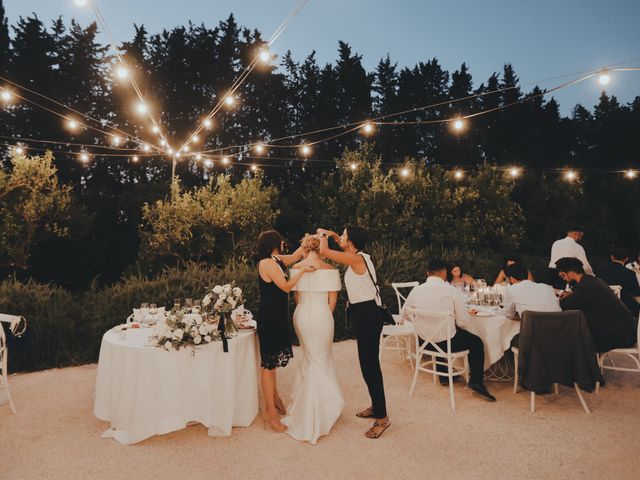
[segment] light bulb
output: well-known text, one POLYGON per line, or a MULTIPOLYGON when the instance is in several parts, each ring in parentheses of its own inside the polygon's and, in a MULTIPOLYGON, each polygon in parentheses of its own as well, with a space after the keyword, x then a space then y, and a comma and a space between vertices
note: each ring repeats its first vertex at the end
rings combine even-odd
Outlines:
POLYGON ((230 162, 229 158, 225 156, 223 157, 222 158, 222 162, 224 165, 228 165, 230 162))
POLYGON ((406 177, 408 177, 410 173, 409 169, 405 167, 401 169, 401 176, 406 177))
POLYGON ((118 146, 120 145, 122 141, 121 137, 117 135, 113 135, 111 141, 114 146, 118 146))
POLYGON ((207 158, 204 162, 204 165, 209 168, 212 167, 213 163, 212 160, 208 159, 207 158))
POLYGON ((206 129, 210 129, 213 127, 213 123, 211 119, 208 118, 204 120, 203 125, 206 129))
POLYGON ((20 146, 16 146, 14 150, 16 154, 22 155, 24 152, 24 148, 20 146))
POLYGON ((256 170, 257 172, 257 166, 256 164, 252 164, 251 166, 251 170, 255 172, 256 170))
POLYGON ((636 170, 630 169, 625 172, 625 176, 629 179, 633 179, 636 178, 637 174, 636 170))
POLYGON ((519 176, 520 174, 521 173, 519 168, 515 167, 511 167, 509 170, 509 173, 512 178, 515 178, 519 176))
POLYGON ((144 144, 142 148, 144 152, 150 152, 151 148, 148 144, 144 144))
POLYGON ((166 146, 167 144, 166 140, 164 139, 162 139, 160 143, 162 147, 163 146, 166 146))
POLYGON ((152 128, 153 133, 160 133, 160 128, 156 125, 155 124, 152 128))
POLYGON ((143 115, 147 113, 148 113, 149 109, 146 103, 142 102, 138 102, 135 107, 138 114, 143 115))
POLYGON ((137 163, 139 159, 140 158, 136 155, 135 154, 132 158, 132 162, 135 163, 137 163))
POLYGON ((459 169, 455 171, 454 175, 457 180, 462 179, 464 175, 464 172, 461 170, 459 169))
POLYGON ((354 171, 358 168, 357 167, 356 163, 351 163, 350 165, 350 169, 353 171, 354 171))
POLYGON ((182 148, 182 151, 187 152, 191 151, 190 150, 190 147, 188 145, 184 145, 182 148))
POLYGON ((462 119, 458 119, 454 121, 453 126, 455 130, 459 131, 463 129, 464 125, 464 121, 462 119))
POLYGON ((123 65, 118 65, 116 69, 116 75, 119 79, 123 80, 127 78, 129 76, 129 72, 127 68, 123 65))
POLYGON ((68 120, 67 123, 67 127, 71 130, 76 130, 78 127, 79 126, 77 121, 73 120, 68 120))
POLYGON ((365 135, 369 135, 373 133, 375 129, 374 125, 370 122, 366 122, 362 127, 362 131, 365 135))
POLYGON ((200 155, 199 153, 195 155, 195 159, 198 160, 200 160, 202 158, 201 153, 200 155))
POLYGON ((303 156, 308 156, 311 152, 311 147, 307 145, 302 145, 301 148, 301 152, 303 156))
POLYGON ((255 146, 255 150, 256 154, 261 155, 265 152, 265 148, 263 144, 258 144, 255 146))
POLYGON ((89 155, 86 153, 81 153, 80 156, 80 160, 85 163, 89 161, 89 155))
POLYGON ((577 177, 577 173, 572 170, 568 170, 565 175, 565 179, 569 181, 572 181, 576 179, 577 177))
POLYGON ((259 56, 260 61, 264 63, 269 63, 271 59, 271 55, 269 51, 265 49, 264 49, 260 51, 259 56))
POLYGON ((12 95, 9 91, 5 90, 3 90, 1 96, 1 97, 4 102, 8 102, 12 99, 12 95))
POLYGON ((191 138, 191 142, 194 143, 195 143, 199 142, 200 138, 197 134, 194 134, 191 138))
POLYGON ((602 75, 601 73, 598 80, 601 85, 606 85, 610 82, 610 78, 608 74, 603 72, 602 75))
POLYGON ((234 105, 235 103, 235 99, 233 96, 229 95, 227 95, 224 101, 226 105, 230 107, 234 105))

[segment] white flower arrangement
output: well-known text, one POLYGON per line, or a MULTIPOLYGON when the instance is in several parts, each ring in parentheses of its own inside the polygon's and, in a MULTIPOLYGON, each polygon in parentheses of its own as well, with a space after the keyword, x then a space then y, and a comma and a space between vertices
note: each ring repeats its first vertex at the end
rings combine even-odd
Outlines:
POLYGON ((203 307, 217 313, 226 314, 231 312, 239 305, 243 305, 242 293, 242 289, 236 286, 233 284, 217 285, 208 291, 202 301, 203 307))
POLYGON ((163 348, 169 351, 174 350, 179 350, 183 347, 207 344, 218 339, 217 333, 217 324, 205 322, 199 314, 187 313, 185 311, 179 310, 168 315, 167 318, 157 323, 154 328, 155 333, 152 338, 155 345, 163 348))

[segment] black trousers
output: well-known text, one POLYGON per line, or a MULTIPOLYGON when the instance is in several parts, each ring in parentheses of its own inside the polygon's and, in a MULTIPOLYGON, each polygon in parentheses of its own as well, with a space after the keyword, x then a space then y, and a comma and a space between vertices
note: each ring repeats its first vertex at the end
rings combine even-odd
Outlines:
MULTIPOLYGON (((470 373, 469 383, 483 384, 484 362, 484 346, 482 340, 477 336, 461 328, 456 326, 456 333, 451 339, 451 348, 452 352, 456 352, 469 350, 468 358, 470 373)), ((444 341, 437 344, 440 348, 446 351, 448 342, 444 341)), ((446 366, 442 365, 437 365, 437 371, 442 372, 447 372, 446 366)))
POLYGON ((369 301, 350 305, 349 314, 355 329, 360 367, 371 398, 374 418, 383 418, 387 416, 383 379, 379 359, 379 346, 383 323, 380 313, 375 301, 369 301))

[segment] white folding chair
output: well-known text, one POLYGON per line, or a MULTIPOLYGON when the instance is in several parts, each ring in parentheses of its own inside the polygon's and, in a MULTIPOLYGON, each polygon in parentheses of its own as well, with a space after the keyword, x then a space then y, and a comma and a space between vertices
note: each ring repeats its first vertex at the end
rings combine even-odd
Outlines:
POLYGON ((9 390, 8 377, 8 369, 7 365, 8 361, 8 353, 4 328, 1 321, 0 324, 0 400, 2 399, 4 391, 13 414, 17 413, 16 412, 9 390))
MULTIPOLYGON (((393 316, 396 325, 384 325, 382 331, 380 342, 380 358, 381 360, 383 350, 391 350, 398 351, 407 359, 411 362, 411 342, 414 332, 412 324, 404 321, 401 317, 400 313, 393 316)), ((404 289, 412 289, 420 284, 418 282, 406 282, 402 283, 391 283, 396 294, 398 305, 398 312, 400 312, 406 300, 407 295, 403 294, 404 289)))
POLYGON ((618 298, 619 300, 621 297, 622 286, 618 285, 610 285, 610 287, 614 292, 618 298))
POLYGON ((455 400, 453 378, 457 376, 464 376, 468 384, 468 373, 469 375, 468 355, 469 351, 451 352, 451 340, 455 320, 453 312, 433 312, 412 308, 407 309, 415 330, 416 359, 413 378, 409 394, 413 394, 417 381, 419 371, 432 374, 434 384, 436 384, 438 376, 448 378, 451 408, 455 412, 455 400), (446 337, 446 351, 437 345, 438 340, 446 337), (447 372, 441 372, 436 369, 438 365, 446 366, 447 372), (429 356, 430 360, 422 362, 422 356, 429 356), (462 366, 456 364, 456 360, 462 360, 462 366), (421 338, 423 343, 419 344, 421 338))
POLYGON ((640 313, 638 319, 638 324, 636 342, 635 347, 615 349, 598 355, 598 364, 603 374, 605 369, 610 370, 636 373, 640 373, 640 313), (612 356, 616 354, 621 355, 631 360, 635 363, 635 367, 622 367, 616 365, 612 356), (604 362, 609 361, 609 366, 604 362))

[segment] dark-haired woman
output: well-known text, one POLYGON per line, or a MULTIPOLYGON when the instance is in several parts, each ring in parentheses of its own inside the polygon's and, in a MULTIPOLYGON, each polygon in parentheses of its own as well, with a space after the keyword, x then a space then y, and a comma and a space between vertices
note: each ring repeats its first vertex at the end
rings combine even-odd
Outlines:
POLYGON ((300 268, 298 274, 287 280, 286 267, 302 258, 302 249, 300 248, 291 255, 283 255, 284 239, 276 230, 270 230, 260 233, 257 243, 260 301, 260 307, 257 325, 261 356, 261 381, 265 406, 264 419, 274 431, 283 432, 287 429, 281 422, 278 413, 284 415, 286 411, 276 388, 276 368, 285 367, 293 356, 289 326, 289 301, 288 294, 298 282, 304 273, 316 269, 311 266, 300 268))
MULTIPOLYGON (((502 268, 497 277, 493 285, 499 285, 504 283, 508 283, 508 279, 505 273, 506 268, 511 265, 518 263, 518 264, 522 263, 521 259, 515 255, 510 255, 512 256, 507 256, 504 260, 502 268)), ((534 278, 530 271, 526 271, 528 272, 528 280, 533 282, 534 278)))
POLYGON ((460 264, 455 264, 450 267, 448 274, 449 284, 456 287, 463 287, 474 283, 474 278, 468 274, 463 272, 460 264))
POLYGON ((374 424, 364 435, 369 438, 379 438, 391 423, 387 414, 383 380, 379 359, 379 344, 384 320, 378 307, 381 303, 375 284, 377 280, 375 269, 369 255, 362 251, 367 241, 367 233, 363 228, 356 226, 347 226, 340 237, 336 232, 321 229, 316 232, 321 235, 320 254, 333 261, 348 266, 344 279, 349 301, 349 314, 355 327, 360 367, 372 401, 371 407, 355 414, 362 418, 375 418, 374 424), (328 245, 328 237, 334 238, 343 251, 332 250, 328 245))

